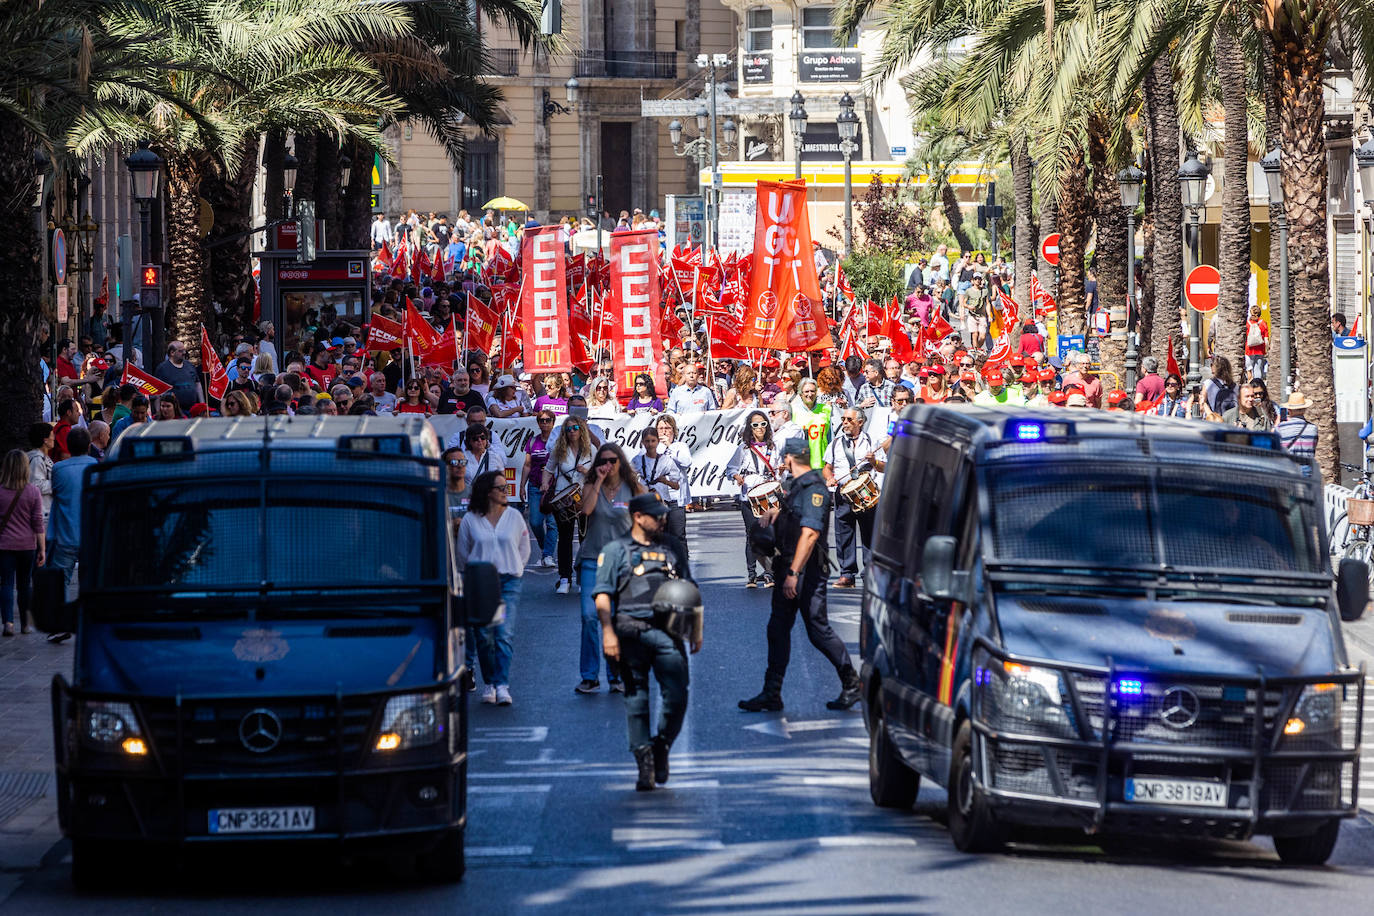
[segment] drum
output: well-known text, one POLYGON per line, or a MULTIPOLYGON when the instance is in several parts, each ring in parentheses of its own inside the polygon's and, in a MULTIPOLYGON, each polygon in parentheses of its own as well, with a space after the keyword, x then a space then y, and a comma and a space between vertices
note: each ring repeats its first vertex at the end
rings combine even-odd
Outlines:
POLYGON ((781 508, 781 484, 776 481, 767 481, 747 489, 747 498, 755 517, 760 517, 771 509, 781 508))
POLYGON ((840 495, 848 501, 856 512, 865 512, 873 509, 878 505, 880 492, 876 479, 871 472, 865 471, 860 473, 840 488, 840 495))
POLYGON ((580 509, 582 500, 580 483, 572 483, 556 493, 551 502, 552 512, 559 521, 568 522, 574 521, 580 513, 580 509))

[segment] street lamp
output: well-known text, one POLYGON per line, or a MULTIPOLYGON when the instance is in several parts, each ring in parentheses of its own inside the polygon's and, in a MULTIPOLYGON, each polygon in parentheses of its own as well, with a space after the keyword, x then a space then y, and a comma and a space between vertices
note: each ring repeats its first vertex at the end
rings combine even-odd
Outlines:
MULTIPOLYGON (((1278 232, 1278 243, 1280 250, 1280 287, 1279 296, 1280 318, 1280 382, 1284 403, 1292 391, 1291 376, 1291 337, 1292 333, 1289 294, 1288 224, 1286 213, 1281 167, 1282 153, 1277 147, 1261 159, 1260 163, 1265 176, 1271 210, 1278 232)), ((1369 187, 1361 164, 1361 181, 1364 188, 1369 187)))
POLYGON ((150 142, 145 139, 138 141, 138 149, 124 160, 130 174, 132 193, 139 207, 140 215, 142 264, 152 263, 150 220, 150 205, 160 197, 162 159, 150 147, 150 142))
POLYGON ((46 175, 49 164, 49 158, 46 153, 41 147, 36 147, 33 158, 36 176, 35 183, 35 194, 32 206, 36 210, 41 210, 43 206, 46 183, 46 175))
POLYGON ((788 115, 794 140, 795 162, 795 178, 800 179, 802 174, 801 158, 803 137, 806 129, 808 117, 804 104, 804 98, 798 89, 793 94, 790 100, 793 107, 788 115))
POLYGON ((840 98, 840 112, 837 118, 837 125, 840 138, 840 149, 844 159, 844 255, 848 258, 852 247, 852 155, 859 149, 855 141, 859 126, 859 119, 854 110, 854 100, 847 91, 840 98))
POLYGON ((682 136, 682 123, 675 119, 669 122, 668 128, 672 145, 675 147, 679 146, 682 136))
POLYGON ((723 122, 721 129, 724 148, 733 148, 737 134, 737 129, 735 124, 732 119, 728 119, 723 122))
POLYGON ((352 169, 352 159, 344 152, 340 157, 338 162, 340 170, 341 186, 341 193, 346 194, 348 186, 350 182, 352 169))
MULTIPOLYGON (((1184 207, 1189 210, 1191 234, 1190 247, 1190 265, 1185 275, 1198 266, 1200 259, 1200 211, 1204 203, 1205 186, 1209 173, 1207 166, 1198 159, 1196 150, 1190 150, 1178 173, 1184 207)), ((1201 335, 1201 313, 1189 307, 1189 358, 1188 381, 1190 389, 1195 396, 1201 392, 1201 362, 1200 357, 1201 335)), ((1200 413, 1200 406, 1196 404, 1193 409, 1195 417, 1200 413)))
POLYGON ((1126 388, 1128 393, 1134 392, 1137 379, 1138 355, 1137 333, 1132 316, 1135 308, 1136 293, 1134 271, 1135 256, 1134 243, 1135 224, 1134 219, 1135 211, 1140 201, 1141 186, 1146 176, 1142 170, 1132 165, 1119 172, 1117 178, 1119 185, 1122 204, 1127 220, 1127 311, 1125 324, 1126 340, 1125 362, 1126 388))
POLYGON ((566 99, 569 105, 575 105, 579 97, 580 84, 575 77, 571 77, 564 83, 566 99))

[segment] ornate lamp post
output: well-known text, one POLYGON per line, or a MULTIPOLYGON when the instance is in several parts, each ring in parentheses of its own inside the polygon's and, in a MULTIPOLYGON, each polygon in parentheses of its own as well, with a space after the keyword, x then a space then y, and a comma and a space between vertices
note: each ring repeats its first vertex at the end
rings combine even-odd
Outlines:
POLYGON ((1134 238, 1135 228, 1134 215, 1140 200, 1141 186, 1146 176, 1143 171, 1132 165, 1118 173, 1117 179, 1119 184, 1122 204, 1127 220, 1127 256, 1126 261, 1127 283, 1126 346, 1125 359, 1126 391, 1133 394, 1137 380, 1138 354, 1137 331, 1133 317, 1136 305, 1136 293, 1134 271, 1135 261, 1134 238))
MULTIPOLYGON (((1210 171, 1198 158, 1196 150, 1189 150, 1186 160, 1179 169, 1178 177, 1182 190, 1182 204, 1189 212, 1191 232, 1189 250, 1190 255, 1188 273, 1200 264, 1200 211, 1204 203, 1205 187, 1210 171)), ((1190 391, 1195 395, 1200 394, 1201 380, 1201 314, 1189 307, 1189 357, 1188 380, 1190 391)))

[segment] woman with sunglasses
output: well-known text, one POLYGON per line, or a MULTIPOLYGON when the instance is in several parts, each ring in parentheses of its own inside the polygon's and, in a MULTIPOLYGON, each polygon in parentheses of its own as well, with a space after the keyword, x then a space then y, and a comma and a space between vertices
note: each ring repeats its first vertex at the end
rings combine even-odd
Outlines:
POLYGON ((524 447, 525 458, 521 471, 518 492, 525 493, 529 514, 529 525, 537 543, 542 545, 541 567, 551 567, 556 565, 555 555, 559 541, 558 530, 555 518, 541 509, 544 476, 554 438, 555 416, 551 410, 539 410, 536 419, 539 433, 529 438, 524 447))
MULTIPOLYGON (((581 679, 575 689, 578 694, 593 694, 599 689, 599 674, 602 657, 602 629, 596 608, 594 592, 599 554, 606 544, 627 534, 632 526, 628 508, 630 498, 646 491, 620 446, 607 442, 597 449, 591 469, 586 473, 582 488, 581 512, 587 522, 578 559, 582 618, 580 663, 581 679)), ((606 656, 605 663, 611 693, 624 691, 616 662, 606 656)))
POLYGON ((420 379, 412 378, 405 382, 403 399, 397 403, 393 411, 396 415, 407 414, 419 414, 425 416, 432 415, 434 406, 431 402, 420 379))
MULTIPOLYGON (((546 493, 552 497, 583 478, 591 469, 594 450, 585 419, 578 417, 568 417, 564 422, 546 464, 540 486, 541 496, 546 493)), ((574 521, 556 515, 556 545, 559 576, 556 588, 556 594, 565 595, 570 591, 573 570, 572 539, 574 521)), ((585 517, 579 515, 576 521, 579 531, 585 530, 585 517)))
POLYGON ((557 373, 550 373, 542 376, 542 382, 545 393, 534 400, 534 407, 536 411, 548 410, 556 416, 561 416, 567 413, 569 381, 567 374, 557 373))
POLYGON ((456 545, 457 565, 460 571, 470 562, 488 562, 494 564, 499 575, 505 611, 502 621, 489 626, 469 628, 476 646, 484 684, 482 703, 510 706, 509 672, 512 656, 512 636, 513 621, 521 593, 523 572, 530 550, 525 524, 518 512, 509 509, 504 473, 498 469, 484 473, 473 480, 469 511, 462 520, 456 545))
POLYGON ((588 416, 597 419, 613 419, 619 414, 619 406, 616 398, 611 395, 610 379, 602 377, 594 382, 588 404, 588 416))
POLYGON ((1255 408, 1269 418, 1270 429, 1274 427, 1279 421, 1278 410, 1268 395, 1267 386, 1261 378, 1253 378, 1249 383, 1255 398, 1255 408))
POLYGON ((778 479, 781 461, 774 443, 772 427, 766 414, 760 410, 753 410, 746 416, 744 432, 734 456, 727 466, 726 472, 741 488, 735 500, 741 512, 746 534, 744 550, 748 588, 773 586, 766 562, 755 555, 752 545, 752 536, 759 523, 748 500, 748 490, 766 481, 778 479), (764 570, 760 576, 755 573, 756 564, 764 570))
POLYGON ((627 405, 627 413, 632 415, 638 410, 647 410, 653 413, 657 413, 663 411, 663 401, 657 394, 652 375, 645 373, 640 373, 635 378, 635 384, 634 393, 627 405))

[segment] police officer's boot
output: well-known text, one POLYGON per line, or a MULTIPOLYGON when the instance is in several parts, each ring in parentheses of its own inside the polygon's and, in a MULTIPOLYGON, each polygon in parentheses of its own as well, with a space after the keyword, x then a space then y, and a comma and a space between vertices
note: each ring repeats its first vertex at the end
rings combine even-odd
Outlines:
POLYGON ((762 691, 754 697, 739 701, 738 705, 740 709, 751 712, 768 711, 780 711, 784 708, 781 696, 782 679, 771 675, 766 675, 762 691))
POLYGON ((857 673, 851 664, 846 664, 839 671, 841 682, 841 693, 834 699, 826 703, 827 709, 838 710, 846 710, 855 705, 861 699, 861 685, 857 673))
POLYGON ((635 788, 639 791, 649 791, 655 788, 655 770, 654 751, 652 745, 642 745, 633 749, 633 755, 637 764, 638 776, 635 788))
POLYGON ((654 736, 651 744, 653 760, 654 780, 659 785, 666 784, 669 778, 669 752, 670 744, 660 736, 654 736))

